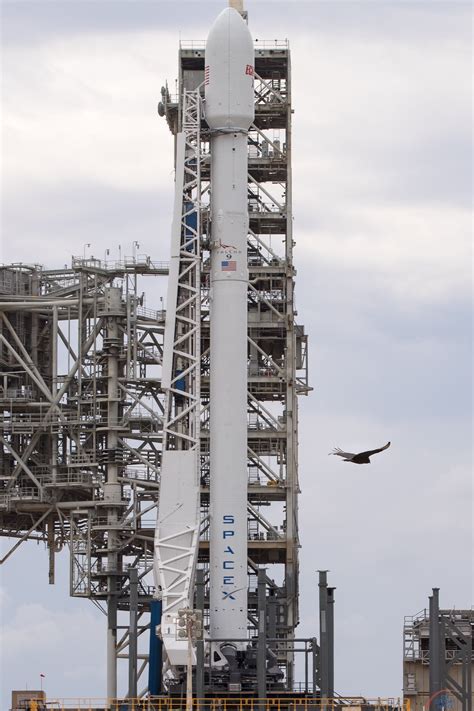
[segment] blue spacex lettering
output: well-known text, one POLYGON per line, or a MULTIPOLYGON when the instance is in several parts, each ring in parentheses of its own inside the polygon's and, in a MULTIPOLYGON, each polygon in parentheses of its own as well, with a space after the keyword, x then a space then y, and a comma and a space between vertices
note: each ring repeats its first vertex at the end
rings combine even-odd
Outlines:
MULTIPOLYGON (((225 558, 224 559, 222 565, 224 573, 222 578, 224 586, 235 584, 235 580, 234 575, 229 575, 226 571, 234 570, 235 556, 234 549, 228 544, 224 549, 225 558)), ((235 519, 233 515, 223 515, 223 537, 224 541, 235 536, 235 519)), ((223 590, 223 600, 229 599, 231 600, 235 600, 233 593, 234 591, 229 591, 227 592, 223 590)))

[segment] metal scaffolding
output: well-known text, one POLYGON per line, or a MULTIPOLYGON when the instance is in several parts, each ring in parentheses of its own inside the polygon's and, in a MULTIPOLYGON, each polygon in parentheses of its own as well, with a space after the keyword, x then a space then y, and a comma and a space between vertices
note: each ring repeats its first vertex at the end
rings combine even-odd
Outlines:
POLYGON ((135 257, 114 263, 74 257, 71 269, 47 270, 35 265, 14 264, 0 268, 0 401, 2 409, 0 460, 0 534, 18 539, 0 562, 4 563, 24 540, 44 541, 49 552, 49 583, 55 583, 55 555, 67 545, 70 550, 70 595, 92 599, 108 616, 107 692, 109 697, 117 697, 117 659, 128 656, 129 626, 125 624, 125 633, 119 636, 118 612, 130 609, 130 570, 138 574, 138 597, 135 609, 143 632, 143 616, 153 592, 145 578, 152 568, 154 531, 160 472, 163 404, 160 379, 165 313, 145 308, 136 288, 140 275, 167 275, 168 264, 152 262, 149 258, 135 257))
MULTIPOLYGON (((162 388, 163 342, 170 315, 145 308, 138 290, 138 278, 168 274, 168 264, 135 257, 114 263, 74 257, 71 269, 49 270, 36 265, 14 264, 0 267, 0 399, 2 410, 0 461, 0 534, 17 540, 0 562, 4 563, 24 540, 44 541, 49 552, 49 581, 54 583, 55 555, 67 545, 70 550, 70 595, 91 599, 108 616, 107 696, 117 698, 117 659, 129 658, 129 696, 136 697, 138 677, 142 694, 148 690, 142 676, 149 658, 137 645, 149 625, 147 616, 155 591, 151 577, 163 441, 176 442, 181 437, 183 416, 199 435, 200 495, 199 569, 206 626, 209 600, 209 307, 210 250, 209 229, 209 133, 203 120, 196 130, 198 142, 189 144, 195 155, 189 160, 183 195, 192 195, 188 213, 199 214, 198 224, 191 223, 183 212, 184 226, 198 247, 187 275, 180 271, 180 294, 194 289, 193 328, 185 332, 191 349, 182 367, 194 369, 197 400, 174 411, 170 394, 180 378, 162 388)), ((248 134, 249 167, 248 184, 250 223, 248 238, 248 507, 249 637, 257 638, 265 587, 266 629, 272 652, 284 676, 284 686, 291 691, 294 681, 294 631, 298 621, 298 396, 308 394, 307 336, 295 319, 291 171, 291 108, 290 55, 287 43, 257 43, 255 53, 255 121, 248 134)), ((182 130, 190 112, 200 120, 199 95, 204 76, 204 44, 180 47, 179 100, 163 90, 164 113, 174 135, 182 130)), ((184 333, 177 313, 173 317, 176 346, 184 333)), ((305 640, 305 655, 312 653, 305 640)))
POLYGON ((429 610, 424 609, 415 616, 405 617, 404 628, 404 659, 403 663, 404 681, 404 697, 409 699, 414 710, 448 708, 457 711, 471 711, 473 699, 474 659, 473 647, 474 633, 474 610, 448 610, 439 608, 439 588, 433 588, 433 593, 429 599, 429 610))
MULTIPOLYGON (((255 118, 248 135, 249 168, 248 191, 250 225, 248 239, 249 286, 248 291, 248 496, 249 633, 254 637, 258 626, 258 571, 266 567, 265 581, 273 646, 287 687, 291 689, 294 681, 294 655, 290 644, 298 621, 298 421, 297 398, 308 393, 307 337, 302 326, 295 321, 291 171, 291 89, 290 53, 287 42, 255 43, 255 118)), ((195 160, 200 167, 202 244, 201 293, 201 504, 202 518, 198 564, 205 570, 207 608, 208 604, 209 514, 209 400, 209 300, 210 254, 209 210, 210 178, 209 131, 203 119, 200 134, 200 151, 195 160)), ((179 54, 179 94, 174 98, 164 86, 160 109, 175 137, 183 129, 184 97, 202 91, 204 79, 204 42, 183 42, 179 54)))

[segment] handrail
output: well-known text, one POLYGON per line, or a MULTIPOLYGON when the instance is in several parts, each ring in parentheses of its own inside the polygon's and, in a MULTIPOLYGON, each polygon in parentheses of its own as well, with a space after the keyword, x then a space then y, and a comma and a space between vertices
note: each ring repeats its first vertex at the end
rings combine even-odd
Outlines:
MULTIPOLYGON (((410 701, 397 698, 341 697, 328 699, 317 698, 303 694, 295 696, 293 692, 286 694, 270 694, 267 698, 242 697, 202 698, 192 698, 192 708, 196 711, 270 711, 328 711, 371 707, 376 711, 410 711, 410 701)), ((179 697, 162 696, 149 698, 75 698, 49 699, 45 702, 38 701, 40 710, 55 709, 59 711, 102 711, 106 710, 111 711, 185 711, 185 700, 179 697)))

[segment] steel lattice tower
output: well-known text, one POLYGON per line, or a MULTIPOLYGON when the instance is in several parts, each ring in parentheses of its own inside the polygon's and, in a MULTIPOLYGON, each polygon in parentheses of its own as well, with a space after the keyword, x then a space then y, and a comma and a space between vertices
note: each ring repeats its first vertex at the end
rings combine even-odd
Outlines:
MULTIPOLYGON (((250 577, 248 599, 250 631, 257 623, 257 579, 259 569, 265 569, 270 626, 267 636, 281 639, 281 652, 275 649, 289 689, 293 682, 293 654, 288 645, 298 622, 298 396, 308 394, 307 341, 303 326, 296 324, 294 294, 295 279, 291 181, 291 81, 290 50, 287 42, 257 42, 255 52, 255 119, 248 134, 249 171, 248 190, 250 221, 248 240, 249 283, 248 299, 248 560, 250 577)), ((209 528, 208 523, 210 482, 209 476, 209 379, 210 330, 209 325, 210 249, 209 218, 210 166, 210 134, 204 119, 200 127, 200 187, 199 212, 202 230, 201 301, 202 356, 201 387, 201 499, 202 522, 199 549, 199 564, 207 572, 209 561, 209 528)), ((165 116, 171 131, 176 137, 183 130, 184 98, 187 94, 202 94, 204 79, 204 42, 182 42, 179 53, 179 95, 172 97, 167 87, 163 87, 160 111, 165 116)))

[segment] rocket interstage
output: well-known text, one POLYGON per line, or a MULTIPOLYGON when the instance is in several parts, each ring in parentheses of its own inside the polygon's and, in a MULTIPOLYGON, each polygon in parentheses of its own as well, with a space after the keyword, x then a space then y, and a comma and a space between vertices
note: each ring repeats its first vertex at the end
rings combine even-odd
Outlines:
POLYGON ((211 249, 210 361, 210 612, 211 638, 241 639, 247 635, 247 301, 248 277, 247 254, 248 219, 248 161, 247 132, 254 118, 254 58, 253 41, 246 23, 235 9, 229 7, 219 15, 210 31, 205 50, 205 117, 211 132, 211 249))

